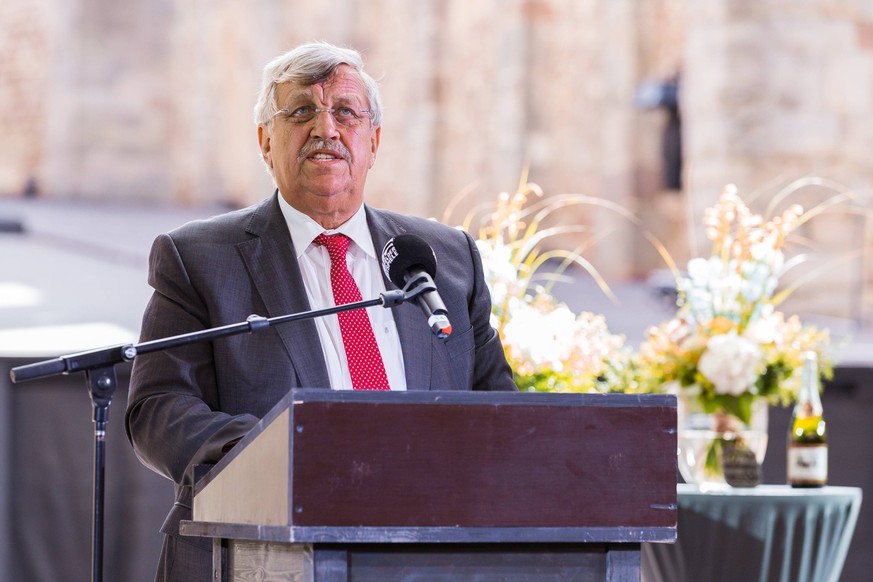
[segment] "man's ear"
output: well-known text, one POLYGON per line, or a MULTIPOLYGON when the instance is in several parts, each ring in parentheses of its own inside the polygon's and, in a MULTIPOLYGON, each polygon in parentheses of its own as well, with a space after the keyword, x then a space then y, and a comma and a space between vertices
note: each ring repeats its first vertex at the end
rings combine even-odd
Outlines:
POLYGON ((272 169, 271 142, 270 134, 262 124, 258 128, 258 139, 260 148, 262 152, 262 157, 267 166, 272 169))
POLYGON ((376 158, 376 154, 378 150, 380 142, 381 130, 381 126, 375 129, 371 138, 371 157, 369 167, 371 168, 374 166, 376 158))

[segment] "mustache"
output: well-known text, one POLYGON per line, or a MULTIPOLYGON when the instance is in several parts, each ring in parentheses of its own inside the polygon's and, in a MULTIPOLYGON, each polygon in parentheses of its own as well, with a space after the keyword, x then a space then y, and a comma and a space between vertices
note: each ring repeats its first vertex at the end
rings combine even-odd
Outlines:
POLYGON ((301 148, 298 154, 298 159, 302 159, 308 157, 313 151, 320 150, 328 150, 339 155, 348 162, 351 158, 351 152, 340 142, 321 139, 316 139, 308 142, 301 148))

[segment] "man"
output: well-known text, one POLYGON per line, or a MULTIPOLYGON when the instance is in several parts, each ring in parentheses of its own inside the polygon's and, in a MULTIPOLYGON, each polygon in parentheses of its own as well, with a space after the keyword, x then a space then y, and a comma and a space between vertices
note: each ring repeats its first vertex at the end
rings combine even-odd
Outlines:
POLYGON ((302 45, 268 64, 255 114, 262 156, 278 187, 275 195, 252 207, 184 226, 156 239, 151 252, 149 281, 155 291, 143 317, 142 341, 243 321, 250 313, 271 317, 350 302, 338 294, 350 292, 369 300, 392 286, 381 273, 378 256, 389 238, 413 232, 431 244, 439 261, 435 282, 448 310, 454 331, 446 341, 436 339, 418 305, 404 304, 391 310, 378 307, 354 311, 351 323, 341 315, 274 326, 266 330, 141 356, 135 360, 126 420, 127 432, 142 463, 175 482, 176 502, 161 530, 166 536, 157 579, 191 582, 211 579, 211 541, 178 535, 178 522, 191 518, 193 464, 216 462, 292 388, 456 390, 515 390, 497 333, 489 324, 490 298, 484 282, 480 257, 470 235, 434 222, 371 208, 362 204, 366 175, 375 162, 381 135, 381 107, 376 82, 365 72, 357 52, 322 43, 302 45))

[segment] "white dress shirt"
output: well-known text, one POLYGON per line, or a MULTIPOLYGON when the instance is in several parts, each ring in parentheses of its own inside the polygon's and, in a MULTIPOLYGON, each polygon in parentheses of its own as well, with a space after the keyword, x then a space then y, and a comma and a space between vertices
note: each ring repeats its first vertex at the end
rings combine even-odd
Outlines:
MULTIPOLYGON (((311 218, 289 205, 280 194, 278 200, 291 235, 310 305, 313 310, 328 308, 335 305, 329 277, 331 263, 327 249, 312 242, 320 234, 343 234, 351 239, 347 255, 347 265, 352 276, 359 288, 363 300, 378 298, 379 294, 386 291, 380 269, 380 265, 368 226, 363 205, 348 221, 335 230, 326 230, 311 218)), ((380 306, 366 308, 376 341, 382 356, 387 377, 391 390, 406 390, 405 371, 399 337, 391 309, 380 306)), ((351 389, 351 380, 337 314, 315 319, 332 389, 351 389)))

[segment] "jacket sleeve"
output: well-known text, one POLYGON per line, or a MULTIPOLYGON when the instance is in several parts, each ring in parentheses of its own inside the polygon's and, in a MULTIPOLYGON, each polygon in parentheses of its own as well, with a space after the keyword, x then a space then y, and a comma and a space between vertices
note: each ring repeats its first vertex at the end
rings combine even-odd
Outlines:
MULTIPOLYGON (((143 463, 158 473, 180 484, 190 484, 190 467, 195 464, 216 462, 224 453, 226 448, 245 434, 258 422, 257 417, 248 414, 230 415, 219 411, 216 371, 211 342, 202 342, 137 356, 134 363, 125 420, 126 431, 137 455, 143 463)), ((141 342, 192 332, 211 326, 207 307, 192 283, 182 257, 171 235, 161 235, 155 240, 150 254, 149 281, 154 291, 143 316, 141 342)))
POLYGON ((464 232, 473 264, 473 288, 469 302, 469 313, 474 332, 475 351, 472 390, 494 390, 513 391, 517 390, 510 367, 506 359, 504 349, 497 332, 491 325, 491 311, 492 307, 490 292, 485 282, 481 256, 473 238, 464 232))

